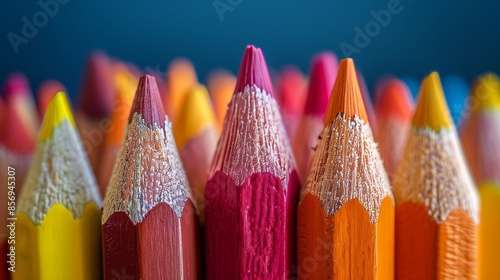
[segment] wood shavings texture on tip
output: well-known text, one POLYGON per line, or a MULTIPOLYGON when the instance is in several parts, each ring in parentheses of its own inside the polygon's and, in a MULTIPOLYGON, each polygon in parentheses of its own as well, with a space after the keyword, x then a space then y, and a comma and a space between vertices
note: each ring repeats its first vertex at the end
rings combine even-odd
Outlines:
POLYGON ((476 223, 478 223, 478 211, 479 203, 474 184, 465 162, 455 130, 443 129, 437 132, 427 128, 413 128, 410 134, 405 151, 394 180, 394 190, 397 206, 406 201, 424 204, 430 217, 439 223, 444 223, 453 210, 461 209, 467 212, 468 216, 476 223))
POLYGON ((191 199, 188 182, 178 154, 172 134, 171 123, 166 119, 163 127, 158 127, 155 122, 152 128, 147 125, 141 114, 134 113, 132 120, 127 129, 124 144, 120 150, 104 203, 102 221, 103 225, 113 213, 120 211, 126 213, 135 224, 141 222, 150 210, 159 203, 164 202, 172 208, 178 217, 180 217, 188 199, 191 199))
POLYGON ((235 93, 228 107, 223 129, 213 161, 209 178, 213 177, 216 172, 220 171, 232 178, 236 185, 242 185, 245 180, 253 174, 258 173, 268 172, 279 178, 287 189, 290 174, 295 168, 295 164, 276 101, 270 94, 254 85, 246 86, 242 92, 235 93))
POLYGON ((301 202, 307 192, 319 198, 327 217, 334 215, 347 201, 357 198, 367 211, 372 223, 377 222, 381 204, 385 197, 392 197, 389 181, 372 135, 369 125, 362 120, 356 115, 351 118, 338 113, 334 121, 326 125, 323 131, 315 153, 313 157, 306 186, 301 194, 301 202))
POLYGON ((25 212, 35 225, 41 224, 46 214, 54 204, 61 204, 71 211, 75 219, 82 217, 85 205, 89 202, 94 201, 99 208, 101 205, 101 198, 84 149, 73 125, 65 118, 53 131, 52 137, 44 141, 39 142, 33 158, 33 163, 26 179, 20 198, 18 212, 25 212))

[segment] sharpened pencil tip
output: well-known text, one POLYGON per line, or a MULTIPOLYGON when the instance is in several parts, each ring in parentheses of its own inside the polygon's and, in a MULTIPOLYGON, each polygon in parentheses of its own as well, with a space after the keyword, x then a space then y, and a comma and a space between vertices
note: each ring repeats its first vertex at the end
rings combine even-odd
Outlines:
POLYGON ((156 81, 154 77, 150 75, 145 75, 140 78, 132 106, 131 112, 129 118, 129 123, 131 123, 135 113, 140 114, 148 125, 152 126, 155 124, 160 127, 164 127, 165 118, 165 114, 158 88, 156 81))
POLYGON ((54 128, 58 126, 66 119, 72 126, 75 126, 75 122, 73 116, 71 108, 64 92, 60 91, 61 92, 56 93, 52 99, 47 107, 41 127, 39 134, 39 140, 43 141, 51 138, 53 134, 54 128))
POLYGON ((335 55, 331 52, 324 52, 314 56, 311 67, 311 73, 308 91, 307 98, 304 110, 304 113, 308 115, 316 115, 323 116, 328 106, 328 99, 332 90, 335 78, 337 74, 338 61, 335 55))
POLYGON ((348 58, 341 60, 337 76, 331 95, 327 111, 324 120, 325 125, 334 121, 338 114, 342 114, 348 117, 354 117, 355 115, 368 124, 368 119, 357 79, 356 72, 353 60, 348 58))
POLYGON ((452 128, 452 123, 439 76, 438 72, 433 72, 425 78, 422 83, 416 110, 412 121, 413 127, 419 128, 422 127, 426 127, 438 132, 443 128, 452 128))
POLYGON ((234 93, 242 92, 246 86, 250 86, 254 85, 262 90, 264 90, 273 97, 274 95, 270 78, 266 63, 262 51, 258 48, 254 47, 253 45, 249 45, 246 49, 243 59, 241 63, 239 71, 236 85, 234 93))
POLYGON ((491 110, 498 110, 500 107, 500 78, 496 74, 492 73, 487 73, 480 76, 476 81, 473 87, 472 96, 474 102, 470 102, 474 105, 472 108, 472 112, 475 113, 480 111, 491 110))

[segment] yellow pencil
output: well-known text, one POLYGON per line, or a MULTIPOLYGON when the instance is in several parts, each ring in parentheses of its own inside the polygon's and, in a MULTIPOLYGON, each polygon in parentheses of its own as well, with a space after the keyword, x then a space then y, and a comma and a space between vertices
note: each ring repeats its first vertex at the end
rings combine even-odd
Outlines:
POLYGON ((17 261, 16 272, 12 274, 14 280, 91 279, 101 279, 100 220, 100 211, 101 201, 96 183, 76 128, 72 114, 64 93, 60 92, 54 96, 47 109, 39 135, 35 156, 20 197, 16 217, 17 228, 16 245, 17 261))

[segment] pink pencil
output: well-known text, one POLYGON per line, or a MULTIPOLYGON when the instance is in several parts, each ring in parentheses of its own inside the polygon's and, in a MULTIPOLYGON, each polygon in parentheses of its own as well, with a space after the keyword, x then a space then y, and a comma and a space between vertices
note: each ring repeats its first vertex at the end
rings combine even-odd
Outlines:
POLYGON ((223 127, 205 189, 206 239, 206 257, 207 279, 289 279, 292 275, 295 252, 294 245, 295 211, 300 184, 277 104, 273 92, 266 64, 261 50, 248 45, 241 65, 235 90, 226 114, 223 127))
POLYGON ((323 119, 328 103, 329 98, 337 73, 338 65, 338 61, 335 55, 330 52, 324 52, 314 56, 311 67, 310 79, 307 98, 304 109, 304 113, 299 122, 293 141, 293 149, 297 164, 299 174, 303 182, 306 180, 310 161, 318 141, 318 138, 324 126, 323 119))

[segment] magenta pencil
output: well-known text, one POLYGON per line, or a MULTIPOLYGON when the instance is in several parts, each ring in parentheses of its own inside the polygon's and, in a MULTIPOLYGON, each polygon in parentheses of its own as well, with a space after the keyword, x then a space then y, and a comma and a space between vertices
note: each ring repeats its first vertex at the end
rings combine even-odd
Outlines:
POLYGON ((273 92, 266 64, 261 50, 252 46, 248 46, 241 64, 236 87, 226 114, 220 139, 218 143, 205 191, 206 239, 206 257, 207 279, 289 279, 292 275, 295 252, 294 246, 295 214, 298 192, 300 185, 294 162, 276 101, 273 92))

